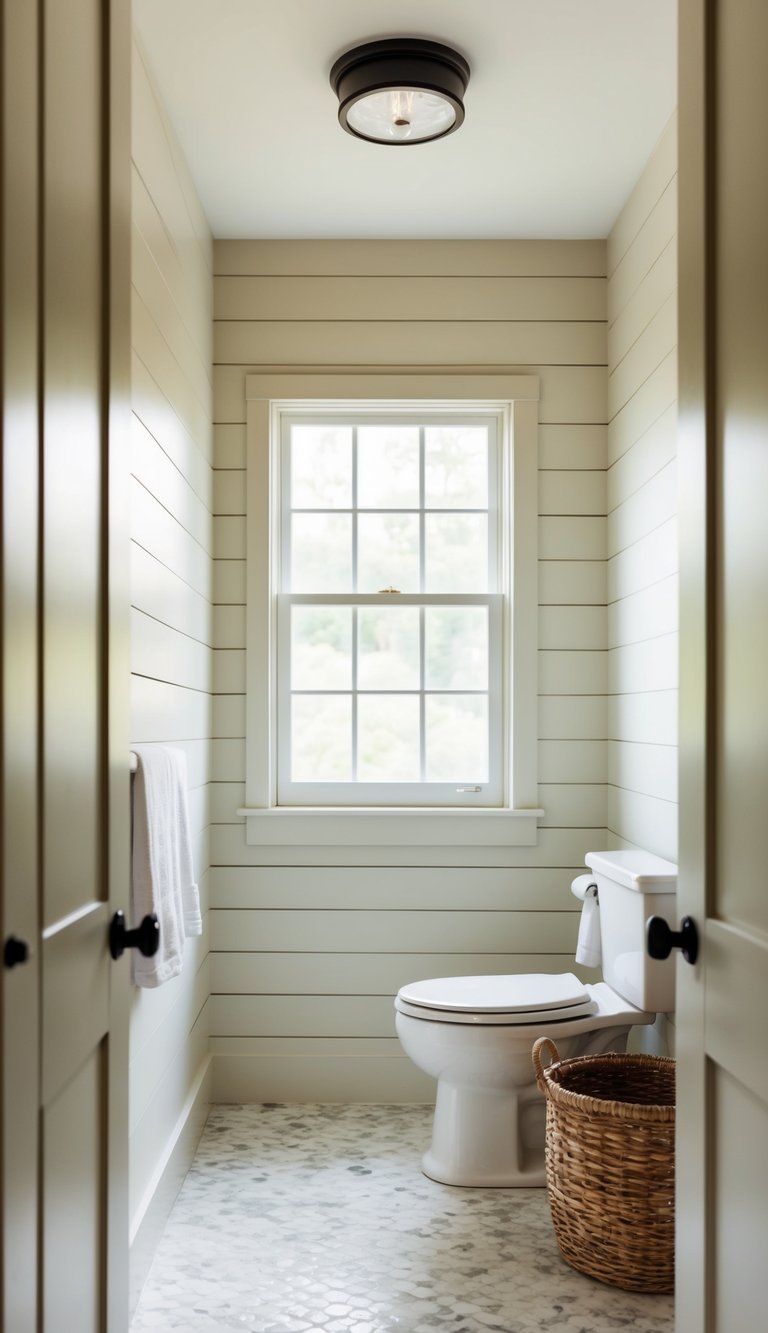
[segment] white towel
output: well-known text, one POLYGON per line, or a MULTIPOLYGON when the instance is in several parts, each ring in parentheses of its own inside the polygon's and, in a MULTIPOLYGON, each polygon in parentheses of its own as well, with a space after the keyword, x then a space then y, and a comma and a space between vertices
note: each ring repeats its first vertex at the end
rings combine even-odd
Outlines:
POLYGON ((143 987, 156 987, 180 973, 182 966, 184 937, 203 933, 198 888, 194 880, 186 789, 186 759, 183 752, 160 746, 134 746, 137 768, 133 784, 133 807, 132 912, 134 926, 148 913, 156 913, 160 924, 160 941, 157 954, 147 959, 136 950, 132 951, 134 983, 143 987))
POLYGON ((576 962, 591 968, 601 967, 601 944, 598 896, 595 889, 594 894, 588 891, 584 899, 581 914, 577 946, 575 956, 576 962))

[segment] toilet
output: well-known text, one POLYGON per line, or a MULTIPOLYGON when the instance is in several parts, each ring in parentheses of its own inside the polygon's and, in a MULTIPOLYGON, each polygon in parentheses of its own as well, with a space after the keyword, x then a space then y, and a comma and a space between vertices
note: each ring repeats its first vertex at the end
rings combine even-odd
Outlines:
POLYGON ((538 1036, 553 1038, 562 1058, 624 1050, 631 1027, 654 1022, 655 1014, 674 1010, 674 955, 662 962, 648 958, 645 945, 645 922, 653 914, 673 919, 678 867, 650 853, 636 849, 587 854, 585 860, 597 888, 603 981, 584 985, 573 973, 454 977, 419 981, 402 986, 395 1000, 397 1034, 403 1048, 415 1065, 438 1081, 432 1139, 421 1165, 426 1176, 447 1185, 485 1187, 533 1187, 545 1184, 544 1151, 545 1103, 535 1084, 530 1050, 538 1036))

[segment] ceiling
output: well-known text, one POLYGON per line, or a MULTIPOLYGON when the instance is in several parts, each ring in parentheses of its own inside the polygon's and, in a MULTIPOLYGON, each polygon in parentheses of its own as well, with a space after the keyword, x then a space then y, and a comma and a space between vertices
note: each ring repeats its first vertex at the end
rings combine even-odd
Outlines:
POLYGON ((581 238, 606 236, 676 105, 676 2, 663 0, 134 0, 135 21, 150 65, 191 170, 214 235, 223 238, 581 238), (363 41, 402 35, 432 38, 457 47, 469 60, 472 69, 463 128, 442 141, 399 150, 360 142, 341 130, 327 72, 339 53, 363 41))

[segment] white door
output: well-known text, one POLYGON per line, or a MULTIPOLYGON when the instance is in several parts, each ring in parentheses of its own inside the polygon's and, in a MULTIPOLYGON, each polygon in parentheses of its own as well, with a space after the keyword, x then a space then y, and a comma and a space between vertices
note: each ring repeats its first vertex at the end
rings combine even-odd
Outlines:
POLYGON ((677 1333, 752 1333, 766 1324, 764 1284, 768 1239, 768 214, 768 7, 763 0, 680 0, 680 252, 681 796, 679 913, 694 916, 702 942, 697 966, 678 963, 677 1333))
POLYGON ((116 907, 127 907, 129 796, 127 724, 125 457, 127 435, 129 26, 127 5, 99 0, 5 0, 3 15, 8 133, 22 138, 6 169, 4 271, 15 295, 14 351, 3 350, 15 377, 4 384, 4 618, 3 759, 4 872, 3 1231, 5 1326, 17 1333, 123 1333, 127 1325, 127 963, 112 963, 108 946, 109 921, 116 907))

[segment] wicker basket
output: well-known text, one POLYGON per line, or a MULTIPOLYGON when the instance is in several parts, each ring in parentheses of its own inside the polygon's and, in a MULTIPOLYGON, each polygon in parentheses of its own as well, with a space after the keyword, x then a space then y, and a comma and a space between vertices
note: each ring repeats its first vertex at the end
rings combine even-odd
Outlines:
POLYGON ((675 1060, 644 1055, 609 1054, 561 1061, 555 1043, 543 1036, 533 1046, 533 1061, 539 1088, 547 1099, 546 1148, 547 1188, 556 1237, 563 1257, 576 1269, 613 1286, 640 1292, 672 1292, 674 1284, 674 1186, 675 1060), (542 1068, 542 1050, 548 1046, 556 1063, 542 1068))

